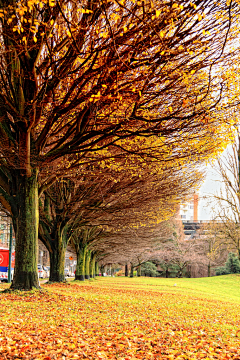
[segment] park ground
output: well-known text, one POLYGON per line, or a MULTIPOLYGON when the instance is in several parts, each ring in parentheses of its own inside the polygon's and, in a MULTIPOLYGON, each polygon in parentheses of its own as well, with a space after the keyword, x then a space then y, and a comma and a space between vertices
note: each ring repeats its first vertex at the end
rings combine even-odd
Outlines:
MULTIPOLYGON (((149 359, 240 359, 240 275, 229 275, 217 277, 193 279, 127 278, 101 278, 80 282, 71 281, 65 284, 44 284, 41 291, 0 293, 0 360, 5 359, 116 359, 120 360, 149 359)), ((0 291, 6 289, 10 285, 0 283, 0 291)))

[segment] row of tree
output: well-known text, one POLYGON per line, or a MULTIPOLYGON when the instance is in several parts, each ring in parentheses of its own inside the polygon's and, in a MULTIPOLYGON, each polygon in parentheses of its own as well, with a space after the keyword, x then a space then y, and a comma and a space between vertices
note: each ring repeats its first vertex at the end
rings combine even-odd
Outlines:
POLYGON ((12 217, 16 238, 16 260, 12 289, 30 289, 38 286, 37 267, 37 246, 38 236, 46 244, 51 256, 51 279, 61 281, 63 272, 63 254, 68 241, 85 231, 81 227, 91 225, 98 235, 105 232, 111 247, 122 239, 120 230, 151 223, 165 220, 171 216, 180 200, 193 185, 198 183, 199 173, 189 176, 191 168, 200 164, 225 146, 227 133, 236 116, 233 106, 239 103, 229 83, 232 65, 239 55, 235 40, 238 36, 238 17, 240 8, 238 2, 202 0, 192 1, 159 1, 75 0, 9 0, 0 2, 0 90, 0 202, 12 217))
MULTIPOLYGON (((190 270, 185 265, 184 269, 179 263, 175 263, 174 258, 173 258, 168 261, 157 260, 153 261, 147 261, 143 263, 140 267, 137 267, 137 271, 135 271, 135 275, 140 276, 145 276, 156 277, 163 276, 167 278, 170 277, 191 277, 191 267, 190 270)), ((238 257, 235 253, 229 253, 227 260, 224 265, 225 266, 216 267, 215 271, 215 275, 219 275, 238 274, 240 273, 240 261, 238 257)), ((128 277, 128 268, 124 275, 128 277)), ((121 275, 121 271, 116 274, 121 275)), ((133 276, 132 271, 129 276, 133 276)), ((194 260, 192 258, 192 263, 194 260)))

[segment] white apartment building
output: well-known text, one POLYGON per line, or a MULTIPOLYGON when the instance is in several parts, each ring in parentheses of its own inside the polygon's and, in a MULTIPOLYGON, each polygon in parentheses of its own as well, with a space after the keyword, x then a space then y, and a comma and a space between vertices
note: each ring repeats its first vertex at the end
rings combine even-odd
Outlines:
POLYGON ((194 194, 193 199, 190 201, 180 205, 179 215, 179 219, 183 221, 197 221, 198 219, 198 194, 194 194))

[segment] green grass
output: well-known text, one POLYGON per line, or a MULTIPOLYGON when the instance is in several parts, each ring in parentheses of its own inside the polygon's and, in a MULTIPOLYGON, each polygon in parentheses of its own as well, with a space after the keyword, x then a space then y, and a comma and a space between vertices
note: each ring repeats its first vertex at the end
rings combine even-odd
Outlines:
POLYGON ((137 278, 115 277, 116 278, 106 277, 98 277, 97 279, 102 285, 111 283, 113 287, 120 288, 129 288, 136 287, 144 290, 177 293, 182 293, 201 297, 214 298, 220 300, 230 301, 240 303, 240 275, 225 275, 223 276, 218 276, 207 278, 186 278, 178 279, 176 278, 172 279, 143 277, 137 278))

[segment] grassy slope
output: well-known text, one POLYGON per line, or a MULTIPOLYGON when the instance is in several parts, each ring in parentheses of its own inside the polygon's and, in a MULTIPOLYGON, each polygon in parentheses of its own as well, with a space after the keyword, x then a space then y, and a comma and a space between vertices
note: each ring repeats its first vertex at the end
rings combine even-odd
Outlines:
MULTIPOLYGON (((84 282, 73 282, 66 284, 43 285, 47 291, 41 292, 0 294, 0 360, 11 359, 25 359, 46 360, 55 359, 124 360, 185 359, 189 360, 240 359, 240 305, 239 276, 228 275, 220 277, 193 279, 112 278, 108 277, 84 282)), ((0 284, 0 289, 9 286, 0 284)))
POLYGON ((240 303, 240 275, 229 275, 225 276, 222 276, 206 278, 195 278, 171 279, 142 277, 133 279, 121 277, 117 278, 102 278, 101 280, 102 284, 111 282, 112 286, 121 288, 123 286, 129 288, 137 286, 138 288, 164 292, 181 293, 203 297, 234 302, 236 303, 240 303))

